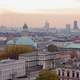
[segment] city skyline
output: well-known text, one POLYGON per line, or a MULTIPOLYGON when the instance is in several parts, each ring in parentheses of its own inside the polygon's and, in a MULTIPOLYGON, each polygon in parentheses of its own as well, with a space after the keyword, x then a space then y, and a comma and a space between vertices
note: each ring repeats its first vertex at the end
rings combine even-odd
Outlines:
POLYGON ((66 26, 66 24, 70 24, 71 26, 72 27, 73 27, 73 23, 76 19, 78 22, 78 28, 80 24, 80 15, 78 14, 72 14, 74 15, 70 14, 45 14, 47 15, 43 14, 25 14, 13 13, 10 13, 6 14, 0 15, 0 26, 7 26, 11 27, 9 26, 16 27, 20 26, 20 27, 24 25, 24 23, 28 25, 30 27, 36 28, 43 27, 45 22, 45 21, 49 21, 48 22, 50 25, 50 27, 62 28, 66 26))
POLYGON ((75 20, 78 20, 79 22, 80 16, 80 10, 79 12, 80 6, 80 1, 78 0, 0 0, 0 25, 15 26, 21 26, 25 23, 27 23, 29 26, 34 27, 38 27, 44 23, 46 21, 48 21, 49 22, 51 27, 63 27, 67 24, 73 24, 71 23, 75 20))

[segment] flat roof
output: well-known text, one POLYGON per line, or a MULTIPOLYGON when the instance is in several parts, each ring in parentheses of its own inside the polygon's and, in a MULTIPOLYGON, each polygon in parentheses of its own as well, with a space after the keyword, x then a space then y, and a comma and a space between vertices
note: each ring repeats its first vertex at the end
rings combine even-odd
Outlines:
POLYGON ((1 64, 10 63, 16 61, 12 59, 3 59, 5 60, 1 60, 0 63, 1 64))

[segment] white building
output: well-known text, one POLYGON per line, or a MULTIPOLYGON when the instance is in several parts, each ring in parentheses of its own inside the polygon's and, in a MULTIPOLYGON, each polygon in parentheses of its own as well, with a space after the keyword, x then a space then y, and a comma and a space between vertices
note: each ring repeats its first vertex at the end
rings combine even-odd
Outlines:
POLYGON ((26 67, 31 67, 39 65, 43 67, 43 69, 47 69, 45 68, 49 69, 54 67, 53 62, 54 64, 54 59, 56 55, 56 53, 54 52, 50 53, 52 52, 40 51, 39 52, 35 52, 23 54, 19 55, 19 59, 21 60, 25 60, 26 62, 26 67))
POLYGON ((43 67, 43 69, 50 69, 54 68, 54 60, 56 56, 56 52, 51 52, 53 53, 45 51, 41 51, 38 55, 39 65, 42 65, 43 67))
POLYGON ((16 60, 6 59, 8 60, 4 60, 0 61, 0 80, 4 80, 13 79, 19 77, 25 76, 25 61, 23 60, 16 60))
POLYGON ((19 57, 20 60, 25 60, 26 62, 26 69, 28 67, 30 71, 27 73, 31 76, 35 75, 38 76, 39 71, 42 69, 48 69, 55 70, 59 76, 60 78, 60 80, 80 80, 80 60, 76 59, 78 58, 75 59, 76 61, 71 60, 70 52, 65 52, 67 53, 63 52, 65 53, 61 52, 53 52, 41 51, 37 52, 39 51, 35 51, 35 52, 23 54, 22 53, 19 57), (43 67, 40 67, 41 66, 43 67), (31 71, 33 72, 30 72, 31 71))
POLYGON ((26 67, 30 67, 35 66, 39 63, 37 62, 38 60, 38 53, 36 52, 31 52, 33 53, 29 53, 21 54, 19 56, 19 60, 25 60, 26 64, 26 67))

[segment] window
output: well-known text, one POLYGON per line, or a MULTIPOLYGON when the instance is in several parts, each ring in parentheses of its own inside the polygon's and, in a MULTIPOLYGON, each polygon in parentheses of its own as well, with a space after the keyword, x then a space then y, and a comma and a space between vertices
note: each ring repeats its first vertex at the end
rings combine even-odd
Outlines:
POLYGON ((79 72, 76 73, 76 78, 79 78, 79 72))
POLYGON ((79 66, 80 68, 80 63, 79 66))
POLYGON ((73 70, 72 72, 72 76, 74 79, 75 75, 75 72, 73 70))
POLYGON ((64 76, 64 70, 62 70, 62 76, 64 76))
POLYGON ((67 72, 67 77, 71 76, 70 75, 70 72, 68 70, 67 72))
POLYGON ((60 70, 58 70, 58 74, 60 77, 60 70))

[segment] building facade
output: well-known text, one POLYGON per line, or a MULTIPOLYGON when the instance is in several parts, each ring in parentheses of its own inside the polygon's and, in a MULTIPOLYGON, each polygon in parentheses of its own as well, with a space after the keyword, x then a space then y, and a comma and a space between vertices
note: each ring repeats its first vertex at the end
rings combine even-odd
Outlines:
POLYGON ((57 73, 60 78, 60 80, 80 80, 80 69, 75 68, 77 69, 67 67, 65 68, 56 68, 56 71, 57 73))
POLYGON ((40 52, 35 52, 23 54, 19 55, 19 59, 21 60, 25 60, 26 62, 26 67, 38 66, 36 65, 41 66, 42 66, 43 69, 50 69, 54 67, 53 62, 54 64, 54 59, 56 56, 56 52, 52 52, 51 54, 51 52, 43 51, 38 51, 40 52))
POLYGON ((12 79, 16 79, 18 77, 25 76, 25 61, 23 60, 14 60, 6 59, 8 60, 4 60, 0 61, 0 80, 5 80, 12 79))

